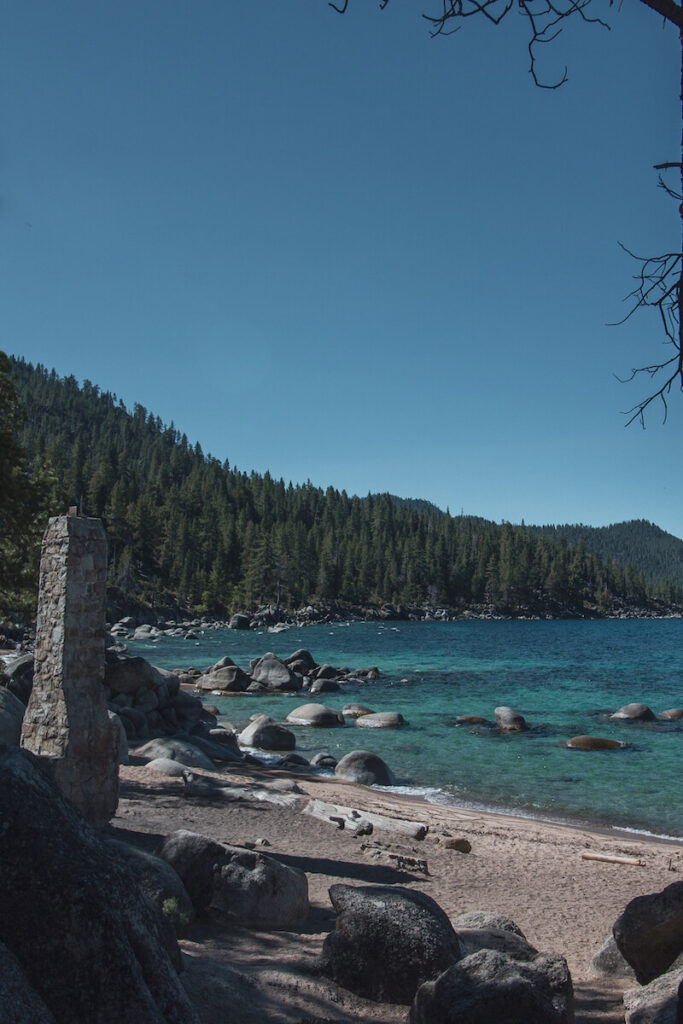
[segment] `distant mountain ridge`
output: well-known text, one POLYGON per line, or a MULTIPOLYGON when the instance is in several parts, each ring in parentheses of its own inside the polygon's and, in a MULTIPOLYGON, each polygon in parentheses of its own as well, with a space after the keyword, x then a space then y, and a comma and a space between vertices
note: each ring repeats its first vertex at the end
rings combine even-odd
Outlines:
POLYGON ((643 576, 646 583, 655 584, 664 579, 679 587, 683 587, 683 541, 647 520, 631 520, 600 527, 593 527, 581 524, 545 525, 538 527, 526 527, 534 532, 541 533, 550 538, 563 538, 574 548, 582 537, 587 550, 606 558, 613 559, 622 565, 632 564, 643 576))

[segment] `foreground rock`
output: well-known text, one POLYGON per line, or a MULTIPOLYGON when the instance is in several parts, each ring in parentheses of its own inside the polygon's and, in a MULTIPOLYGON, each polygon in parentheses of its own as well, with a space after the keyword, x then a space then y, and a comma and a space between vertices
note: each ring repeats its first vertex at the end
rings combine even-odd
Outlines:
POLYGON ((180 956, 169 925, 140 889, 131 870, 125 866, 59 792, 42 763, 26 751, 5 749, 0 756, 0 860, 2 867, 0 874, 0 939, 17 959, 27 980, 59 1024, 117 1024, 128 1021, 143 1021, 147 1024, 198 1024, 198 1019, 178 979, 170 957, 180 956))
POLYGON ((389 786, 395 785, 395 780, 391 771, 384 761, 377 755, 368 751, 356 750, 348 753, 336 764, 335 775, 340 778, 363 785, 370 786, 374 785, 389 786))
POLYGON ((636 988, 625 991, 623 999, 625 1010, 625 1024, 679 1024, 683 1019, 683 969, 666 973, 642 988, 636 988))
POLYGON ((0 943, 0 1018, 7 1024, 55 1024, 55 1018, 28 982, 19 962, 7 948, 0 943))
POLYGON ((598 977, 611 977, 635 981, 635 974, 632 968, 625 959, 618 948, 614 938, 611 934, 603 945, 592 958, 590 965, 591 974, 598 977))
POLYGON ((667 886, 662 892, 637 897, 630 902, 613 926, 613 934, 619 950, 633 969, 639 984, 645 985, 669 970, 683 951, 683 880, 667 886))
POLYGON ((373 1000, 407 1004, 411 1002, 419 986, 428 980, 435 978, 461 957, 458 938, 443 910, 429 897, 417 891, 397 887, 336 885, 330 886, 329 895, 337 915, 336 930, 325 939, 319 965, 321 972, 352 992, 373 1000))
POLYGON ((531 962, 522 963, 503 953, 490 950, 482 950, 461 960, 436 979, 425 984, 418 990, 409 1015, 408 1024, 514 1024, 572 1024, 574 1019, 572 984, 566 962, 561 956, 541 955, 531 962))
POLYGON ((21 729, 25 708, 19 699, 8 689, 0 686, 0 743, 12 746, 18 746, 21 734, 21 729))
POLYGON ((257 852, 216 842, 210 838, 180 829, 165 838, 157 854, 170 864, 181 878, 197 912, 208 911, 220 919, 258 928, 277 930, 294 928, 303 924, 309 913, 308 888, 305 872, 281 864, 273 858, 257 852))

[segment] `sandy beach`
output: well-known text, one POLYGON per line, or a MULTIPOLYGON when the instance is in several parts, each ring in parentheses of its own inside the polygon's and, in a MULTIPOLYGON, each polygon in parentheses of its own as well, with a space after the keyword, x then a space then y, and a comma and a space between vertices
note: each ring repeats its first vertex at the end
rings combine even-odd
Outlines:
POLYGON ((406 1007, 367 1002, 315 975, 314 964, 326 934, 334 928, 335 918, 327 893, 331 883, 404 885, 430 894, 451 918, 476 909, 501 912, 511 917, 538 951, 561 953, 568 961, 575 988, 577 1022, 599 1021, 611 1024, 623 1021, 622 993, 635 982, 592 977, 589 962, 611 932, 612 924, 630 899, 640 894, 654 892, 679 879, 683 871, 683 844, 502 815, 440 806, 342 782, 298 773, 231 766, 217 773, 192 772, 241 789, 242 795, 234 801, 219 795, 186 797, 184 780, 164 777, 140 765, 121 766, 121 795, 117 815, 108 828, 120 838, 152 852, 166 834, 182 827, 236 845, 252 845, 307 873, 312 911, 304 929, 297 932, 258 932, 203 920, 189 925, 181 941, 184 957, 183 982, 198 1006, 204 1024, 274 1022, 285 1024, 405 1021, 406 1007), (302 813, 311 798, 398 820, 426 823, 430 830, 421 842, 392 829, 375 828, 370 836, 356 836, 332 823, 302 813), (290 804, 281 805, 257 798, 252 787, 280 787, 290 804), (584 859, 583 854, 636 859, 637 865, 584 859), (450 848, 448 838, 466 838, 472 846, 468 854, 450 848))

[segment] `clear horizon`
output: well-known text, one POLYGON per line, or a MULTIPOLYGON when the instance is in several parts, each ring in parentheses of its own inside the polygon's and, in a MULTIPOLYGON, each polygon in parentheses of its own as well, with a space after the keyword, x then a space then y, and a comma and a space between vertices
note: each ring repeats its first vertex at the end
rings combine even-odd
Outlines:
POLYGON ((312 0, 282 6, 271 0, 252 8, 208 0, 197 12, 179 2, 123 1, 116 9, 84 0, 9 2, 2 41, 3 194, 0 284, 7 351, 117 394, 130 409, 137 402, 216 457, 242 469, 354 493, 387 492, 496 521, 593 525, 644 519, 683 537, 683 482, 675 468, 680 460, 683 399, 672 393, 667 425, 655 407, 646 426, 624 429, 622 412, 647 392, 648 381, 622 386, 615 377, 666 355, 654 316, 608 328, 623 315, 635 268, 617 242, 645 255, 680 248, 680 220, 651 166, 680 152, 680 58, 676 36, 642 5, 607 10, 611 32, 592 25, 574 25, 542 53, 549 78, 568 64, 570 81, 556 92, 533 87, 520 20, 496 28, 471 21, 454 38, 430 40, 420 5, 371 10, 352 0, 345 17, 312 0))

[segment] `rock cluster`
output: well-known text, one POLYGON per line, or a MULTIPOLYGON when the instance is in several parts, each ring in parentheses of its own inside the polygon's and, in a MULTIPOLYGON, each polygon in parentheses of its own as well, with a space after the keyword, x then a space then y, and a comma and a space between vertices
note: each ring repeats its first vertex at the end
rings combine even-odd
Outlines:
POLYGON ((410 1005, 408 1024, 545 1024, 573 1024, 573 987, 565 959, 555 954, 539 954, 524 938, 515 924, 495 915, 476 914, 477 928, 463 927, 459 918, 453 924, 435 901, 423 893, 399 887, 367 885, 355 887, 337 883, 328 892, 337 914, 336 929, 325 939, 318 969, 341 985, 366 998, 410 1005))

